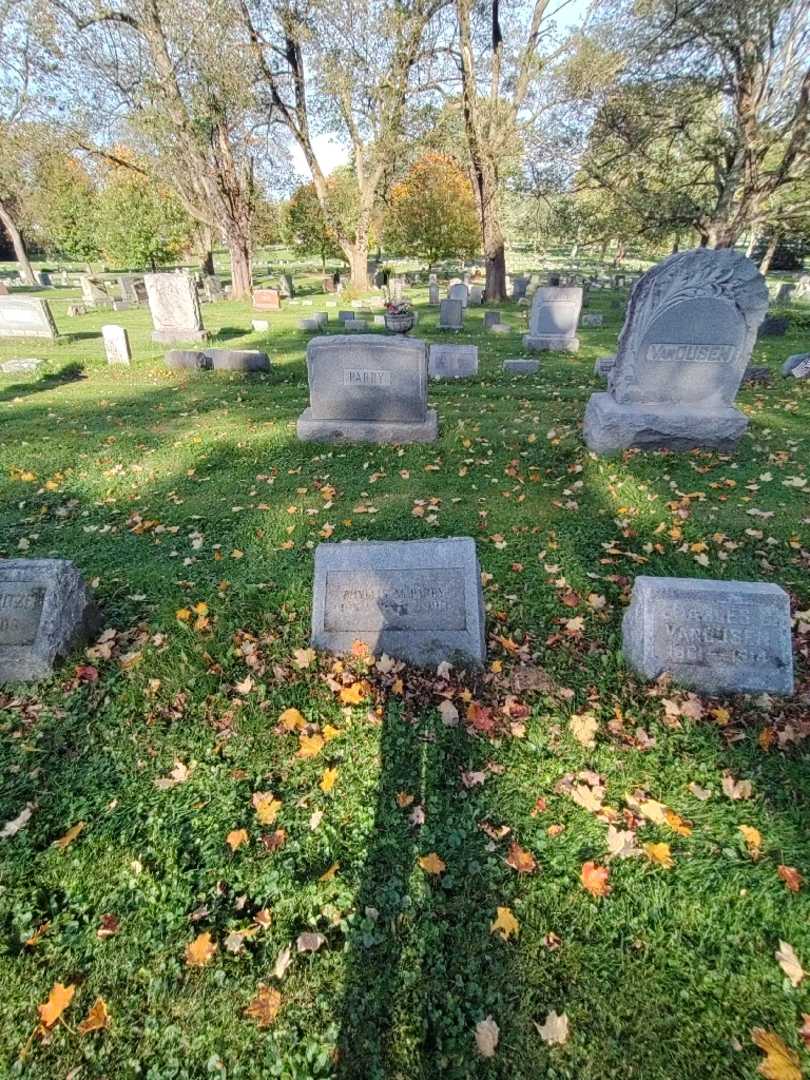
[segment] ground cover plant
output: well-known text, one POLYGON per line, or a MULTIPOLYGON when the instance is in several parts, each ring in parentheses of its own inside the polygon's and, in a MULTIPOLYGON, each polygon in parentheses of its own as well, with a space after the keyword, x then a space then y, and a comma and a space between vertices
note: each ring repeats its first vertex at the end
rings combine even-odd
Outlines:
MULTIPOLYGON (((470 309, 458 341, 480 344, 480 377, 429 388, 441 422, 438 443, 403 448, 298 444, 294 423, 307 402, 302 305, 270 314, 270 334, 245 333, 251 314, 245 302, 207 304, 203 315, 218 344, 266 348, 274 363, 269 375, 177 377, 165 369, 145 309, 67 318, 54 300, 60 342, 0 345, 0 359, 33 354, 49 361, 40 379, 0 378, 0 556, 69 556, 96 586, 106 629, 43 685, 0 690, 0 1073, 35 1078, 359 1077, 378 1078, 556 1077, 571 1080, 769 1077, 796 1080, 810 1065, 810 888, 808 442, 810 386, 778 375, 782 359, 807 347, 808 321, 797 314, 787 337, 761 340, 752 361, 770 367, 772 383, 745 386, 738 397, 752 424, 736 455, 627 453, 612 462, 591 457, 580 437, 595 357, 615 350, 623 297, 607 290, 591 297, 606 326, 582 331, 579 355, 544 354, 536 377, 505 378, 501 360, 520 354, 525 309, 501 303, 512 336, 484 335, 482 310, 470 309), (360 653, 339 663, 307 649, 313 547, 321 541, 459 536, 476 538, 487 606, 489 666, 482 675, 416 671, 360 653), (636 573, 776 581, 792 594, 798 687, 794 699, 702 699, 665 683, 646 685, 626 671, 620 656, 620 619, 636 573), (130 368, 107 368, 98 327, 110 320, 128 327, 136 360, 130 368)), ((437 312, 417 288, 418 336, 438 341, 437 312)))

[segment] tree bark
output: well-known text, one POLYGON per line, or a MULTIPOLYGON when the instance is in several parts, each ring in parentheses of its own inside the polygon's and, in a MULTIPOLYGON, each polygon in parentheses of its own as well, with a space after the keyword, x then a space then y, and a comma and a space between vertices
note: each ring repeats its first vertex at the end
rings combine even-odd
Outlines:
POLYGON ((251 295, 252 288, 251 255, 250 243, 242 235, 233 234, 228 237, 228 245, 231 268, 231 299, 242 299, 251 295))
POLYGON ((0 222, 4 227, 11 241, 19 268, 20 276, 25 285, 36 285, 36 279, 30 262, 22 235, 6 205, 0 201, 0 222))
POLYGON ((764 275, 768 273, 774 255, 778 246, 780 238, 779 234, 774 232, 769 239, 768 244, 761 260, 759 267, 760 272, 764 275))
POLYGON ((758 241, 758 235, 756 230, 752 230, 746 250, 746 257, 751 258, 752 255, 758 241))

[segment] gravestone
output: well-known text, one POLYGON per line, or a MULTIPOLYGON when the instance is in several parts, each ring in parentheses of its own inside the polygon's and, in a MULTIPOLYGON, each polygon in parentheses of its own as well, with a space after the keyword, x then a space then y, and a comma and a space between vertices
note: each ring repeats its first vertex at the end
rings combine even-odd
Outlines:
POLYGON ((252 320, 251 325, 254 332, 268 332, 270 328, 270 323, 266 320, 252 320))
POLYGON ((457 331, 463 328, 463 307, 460 300, 456 299, 447 299, 440 302, 439 323, 438 329, 443 330, 452 330, 457 331))
POLYGON ((533 299, 529 319, 529 332, 523 339, 524 347, 530 351, 543 351, 547 350, 577 352, 579 348, 579 341, 576 335, 582 304, 582 289, 578 287, 543 287, 536 290, 533 299))
POLYGON ((319 320, 313 317, 300 319, 297 325, 299 330, 306 332, 318 332, 321 328, 321 324, 319 320))
POLYGON ((255 289, 253 292, 253 306, 255 310, 270 311, 276 311, 281 309, 281 298, 278 290, 274 289, 255 289))
POLYGON ((124 302, 136 306, 140 304, 141 300, 138 292, 136 279, 134 275, 128 274, 119 276, 118 281, 121 292, 121 297, 124 302))
POLYGON ((207 274, 203 276, 203 292, 206 299, 210 302, 216 302, 224 300, 226 297, 222 284, 216 275, 207 274))
POLYGON ((531 375, 536 373, 539 369, 540 363, 538 359, 520 358, 512 358, 503 360, 503 370, 505 374, 518 375, 531 375))
POLYGON ((528 277, 522 275, 514 277, 512 284, 512 291, 511 295, 513 300, 519 300, 525 297, 530 281, 528 277))
POLYGON ((0 364, 0 373, 8 375, 17 375, 22 374, 29 375, 36 374, 44 362, 43 360, 35 358, 13 358, 0 364))
POLYGON ((112 301, 110 296, 103 284, 90 275, 84 274, 79 276, 79 283, 81 288, 83 301, 87 306, 103 308, 110 305, 112 301))
POLYGON ((796 285, 792 283, 781 283, 776 290, 773 300, 775 306, 789 305, 793 302, 793 298, 796 291, 796 285))
POLYGON ((440 302, 440 290, 438 284, 434 282, 429 284, 428 294, 429 292, 429 304, 432 306, 437 306, 440 302))
POLYGON ((126 329, 118 325, 108 324, 101 327, 102 335, 108 364, 120 364, 129 365, 131 360, 131 351, 126 329))
POLYGON ((257 350, 207 349, 205 354, 214 370, 223 371, 252 372, 270 370, 270 362, 266 353, 257 350))
POLYGON ((802 275, 797 282, 793 298, 796 301, 803 301, 810 298, 810 275, 802 275))
POLYGON ((55 340, 58 336, 50 308, 46 300, 31 296, 0 296, 0 337, 34 337, 55 340))
POLYGON ((629 666, 650 681, 667 672, 679 683, 705 693, 763 693, 789 695, 793 692, 793 670, 790 625, 790 603, 788 594, 778 586, 768 583, 640 576, 635 579, 630 606, 624 616, 622 629, 624 654, 629 666))
POLYGON ((36 282, 40 287, 47 288, 53 287, 50 275, 47 271, 35 271, 35 278, 36 282))
POLYGON ((148 297, 149 308, 154 328, 151 339, 156 342, 169 343, 177 341, 205 340, 208 336, 203 324, 199 300, 193 279, 185 273, 151 273, 145 275, 144 279, 148 297))
POLYGON ((469 287, 468 306, 480 306, 483 302, 483 295, 484 291, 482 286, 478 285, 472 285, 469 287))
POLYGON ((210 370, 212 366, 211 358, 206 352, 199 350, 170 350, 165 354, 164 361, 167 367, 173 370, 210 370))
POLYGON ((763 319, 758 331, 758 337, 779 337, 784 336, 789 327, 790 323, 789 318, 773 316, 768 315, 763 319))
POLYGON ((510 325, 502 322, 495 322, 490 325, 489 332, 496 335, 506 335, 511 333, 512 329, 510 325))
POLYGON ((461 378, 474 376, 478 374, 478 346, 471 345, 431 344, 429 351, 429 376, 434 379, 441 378, 461 378))
POLYGON ((338 310, 338 318, 340 322, 344 322, 352 320, 357 316, 354 310, 338 310))
POLYGON ((583 327, 601 327, 604 322, 604 316, 602 313, 592 312, 587 313, 583 313, 580 318, 580 325, 583 327))
POLYGON ((390 298, 392 302, 399 302, 403 299, 405 288, 405 281, 403 277, 398 276, 390 278, 389 285, 390 298))
POLYGON ((288 273, 284 273, 279 276, 280 293, 282 298, 291 299, 296 295, 292 278, 288 273))
POLYGON ((805 379, 810 377, 810 352, 808 353, 794 354, 786 360, 781 369, 784 376, 791 376, 797 379, 805 379))
POLYGON ((99 628, 100 618, 91 594, 77 569, 71 562, 61 559, 11 559, 0 561, 0 682, 27 682, 49 677, 57 658, 64 656, 75 646, 88 639, 99 628))
POLYGON ((438 429, 436 411, 427 408, 428 361, 425 342, 398 335, 389 337, 373 334, 326 336, 310 340, 307 349, 307 359, 310 405, 299 418, 297 432, 300 441, 344 441, 390 443, 428 442, 436 440, 438 429))
POLYGON ((384 654, 418 666, 434 668, 444 661, 460 667, 482 667, 486 659, 485 620, 480 571, 474 540, 461 538, 376 542, 352 542, 321 544, 315 550, 311 644, 316 648, 339 654, 350 652, 356 641, 362 641, 376 657, 384 654))
POLYGON ((344 320, 343 321, 343 328, 345 331, 354 333, 361 332, 365 332, 368 328, 366 319, 353 318, 344 320))
POLYGON ((614 353, 609 355, 598 357, 594 365, 594 374, 603 378, 607 379, 611 370, 615 367, 616 357, 614 353))
POLYGON ((698 448, 731 450, 747 428, 747 418, 732 405, 750 357, 757 330, 768 306, 765 280, 751 261, 730 249, 700 248, 672 255, 645 274, 633 288, 607 392, 591 395, 585 414, 584 435, 589 449, 606 455, 630 447, 678 450, 698 448))
POLYGON ((484 329, 489 329, 494 325, 501 322, 502 316, 502 312, 499 310, 489 310, 484 313, 484 329))
POLYGON ((448 292, 448 300, 458 300, 461 304, 462 308, 467 308, 469 300, 469 288, 464 282, 460 282, 451 286, 448 292))

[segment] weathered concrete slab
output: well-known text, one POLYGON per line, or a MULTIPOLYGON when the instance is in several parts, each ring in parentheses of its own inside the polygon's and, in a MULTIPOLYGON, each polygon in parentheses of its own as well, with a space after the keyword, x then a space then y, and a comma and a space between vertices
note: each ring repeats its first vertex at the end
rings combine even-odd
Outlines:
POLYGON ((430 344, 429 353, 429 376, 434 379, 447 378, 465 378, 477 375, 479 362, 478 347, 474 345, 430 344))
POLYGON ((355 641, 364 641, 375 655, 385 654, 419 666, 434 667, 444 660, 458 666, 482 667, 486 657, 484 610, 479 566, 474 542, 470 537, 432 540, 322 544, 316 549, 312 620, 312 645, 337 654, 350 651, 355 641))
POLYGON ((790 607, 788 594, 777 585, 765 583, 640 576, 635 579, 631 603, 623 619, 623 649, 629 666, 651 681, 666 671, 678 682, 705 693, 763 693, 790 695, 793 691, 793 667, 790 628, 790 607))
POLYGON ((529 375, 536 374, 540 367, 540 363, 538 359, 521 358, 512 358, 503 360, 503 370, 505 374, 516 375, 529 375))
POLYGON ((33 337, 55 340, 58 335, 49 305, 46 300, 29 296, 9 295, 0 297, 0 338, 14 338, 33 337))
POLYGON ((204 327, 198 295, 193 279, 186 273, 155 273, 145 275, 144 279, 153 326, 152 341, 164 343, 205 340, 208 335, 204 327))

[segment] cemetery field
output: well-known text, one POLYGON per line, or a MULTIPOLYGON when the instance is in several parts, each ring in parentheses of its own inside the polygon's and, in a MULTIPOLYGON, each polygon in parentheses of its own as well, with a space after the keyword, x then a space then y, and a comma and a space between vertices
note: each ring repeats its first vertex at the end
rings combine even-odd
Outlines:
MULTIPOLYGON (((326 297, 263 314, 235 301, 203 306, 214 345, 266 349, 273 363, 269 375, 171 374, 144 309, 65 317, 67 290, 48 290, 61 340, 0 343, 0 356, 45 358, 42 377, 0 376, 0 556, 69 557, 95 586, 105 622, 99 641, 61 666, 49 683, 0 692, 0 1074, 37 1080, 251 1078, 659 1080, 735 1080, 762 1075, 794 1080, 810 1071, 810 941, 810 381, 781 378, 783 359, 808 348, 810 316, 795 313, 789 334, 760 341, 751 360, 770 369, 771 383, 743 386, 737 402, 752 421, 736 455, 633 453, 597 460, 581 441, 595 358, 614 351, 622 320, 619 293, 593 292, 588 310, 604 312, 605 326, 581 329, 579 354, 542 354, 538 375, 506 378, 501 361, 521 355, 525 308, 499 304, 512 335, 484 335, 482 309, 470 308, 456 342, 480 345, 479 377, 431 384, 428 400, 440 417, 437 443, 402 447, 299 444, 294 425, 308 401, 302 317, 326 308, 326 297), (488 666, 482 674, 426 673, 359 655, 340 662, 308 651, 314 548, 320 541, 474 537, 487 607, 488 666), (703 698, 632 676, 621 662, 621 620, 636 574, 770 581, 785 587, 793 600, 797 691, 793 698, 703 698), (107 367, 99 327, 109 321, 128 328, 133 366, 107 367), (68 989, 62 1018, 44 1033, 37 1011, 57 983, 68 989), (100 997, 110 1018, 101 1031, 84 1022, 100 997), (245 332, 252 317, 271 321, 270 334, 245 332)), ((421 319, 412 336, 443 341, 425 290, 414 290, 421 319)))

